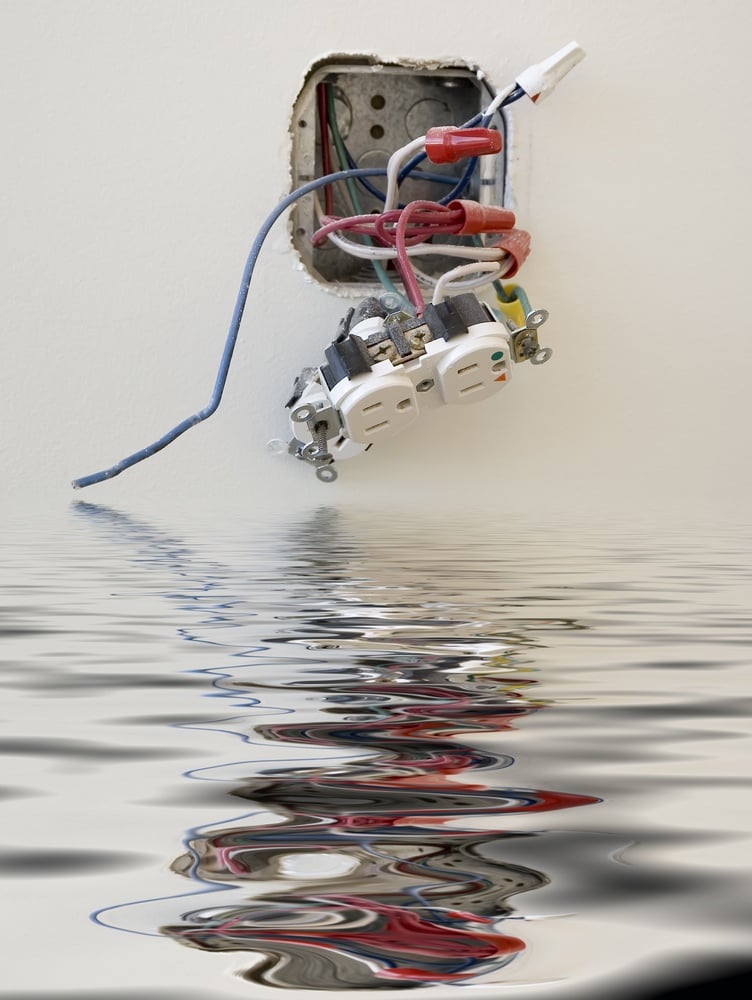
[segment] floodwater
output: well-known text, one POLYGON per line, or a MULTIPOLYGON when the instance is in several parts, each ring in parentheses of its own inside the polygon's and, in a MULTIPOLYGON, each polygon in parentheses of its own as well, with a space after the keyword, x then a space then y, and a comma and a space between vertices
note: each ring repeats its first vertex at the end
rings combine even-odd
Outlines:
POLYGON ((358 515, 324 507, 301 517, 178 529, 81 502, 50 524, 10 525, 4 549, 1 689, 3 966, 0 997, 201 1000, 218 997, 423 996, 437 1000, 473 995, 517 998, 647 997, 698 982, 741 974, 750 930, 750 653, 752 572, 749 526, 658 527, 503 517, 478 511, 460 520, 386 510, 358 515))

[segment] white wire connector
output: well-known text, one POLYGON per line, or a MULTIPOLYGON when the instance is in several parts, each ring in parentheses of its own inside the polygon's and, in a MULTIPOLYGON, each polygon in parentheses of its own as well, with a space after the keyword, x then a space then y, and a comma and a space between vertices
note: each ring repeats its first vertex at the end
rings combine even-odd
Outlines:
POLYGON ((573 41, 542 62, 530 66, 517 77, 516 82, 534 103, 540 103, 552 92, 563 77, 585 57, 585 52, 577 43, 573 41))

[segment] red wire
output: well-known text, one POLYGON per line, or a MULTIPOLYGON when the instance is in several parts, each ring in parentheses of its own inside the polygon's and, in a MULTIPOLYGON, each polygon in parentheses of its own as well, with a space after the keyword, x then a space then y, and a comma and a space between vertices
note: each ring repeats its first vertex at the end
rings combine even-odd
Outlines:
MULTIPOLYGON (((321 220, 323 224, 312 236, 313 245, 320 245, 331 232, 348 231, 377 238, 386 246, 395 246, 395 224, 399 222, 405 210, 390 210, 379 215, 364 215, 341 218, 333 217, 329 213, 321 220)), ((431 202, 416 202, 410 204, 411 214, 420 215, 411 225, 405 239, 407 245, 414 245, 424 241, 438 234, 456 234, 463 225, 464 215, 462 210, 452 210, 431 202), (411 206, 416 206, 414 213, 411 206)))
POLYGON ((350 230, 369 235, 373 235, 373 222, 375 217, 371 215, 365 215, 342 218, 333 217, 328 214, 321 219, 324 224, 311 236, 314 247, 324 242, 329 233, 344 230, 350 230))
POLYGON ((451 209, 432 201, 412 201, 403 210, 392 210, 376 215, 361 215, 342 218, 333 217, 329 208, 321 221, 322 225, 312 236, 313 246, 320 245, 332 233, 345 231, 359 235, 369 236, 384 246, 394 246, 397 252, 396 262, 404 283, 406 294, 416 309, 417 315, 421 315, 424 309, 423 297, 407 253, 407 248, 421 244, 436 235, 454 235, 464 227, 466 212, 462 209, 451 209))
POLYGON ((395 245, 397 252, 397 262, 408 297, 415 307, 417 316, 421 316, 424 310, 423 297, 407 253, 406 234, 407 227, 411 216, 422 209, 434 209, 436 203, 423 201, 412 201, 403 209, 396 227, 395 236, 395 245))
MULTIPOLYGON (((317 87, 317 105, 321 145, 322 165, 324 176, 332 173, 331 153, 329 141, 327 98, 325 84, 321 83, 317 87)), ((326 185, 324 190, 325 200, 325 210, 327 215, 331 215, 333 210, 333 194, 331 185, 326 185)))

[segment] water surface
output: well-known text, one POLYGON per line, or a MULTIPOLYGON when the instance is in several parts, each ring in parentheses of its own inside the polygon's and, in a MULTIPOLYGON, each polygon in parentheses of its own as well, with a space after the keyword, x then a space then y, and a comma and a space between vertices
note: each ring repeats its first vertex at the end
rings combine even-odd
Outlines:
POLYGON ((750 585, 749 530, 735 525, 687 530, 567 520, 548 525, 478 512, 448 529, 441 517, 317 510, 301 519, 182 527, 151 523, 95 504, 77 504, 62 521, 11 535, 5 547, 1 747, 6 763, 0 793, 8 817, 0 867, 11 900, 8 934, 18 941, 4 988, 53 997, 92 989, 103 998, 132 987, 135 995, 262 996, 333 993, 463 996, 468 987, 517 996, 647 995, 661 985, 732 970, 749 932, 748 806, 750 585))

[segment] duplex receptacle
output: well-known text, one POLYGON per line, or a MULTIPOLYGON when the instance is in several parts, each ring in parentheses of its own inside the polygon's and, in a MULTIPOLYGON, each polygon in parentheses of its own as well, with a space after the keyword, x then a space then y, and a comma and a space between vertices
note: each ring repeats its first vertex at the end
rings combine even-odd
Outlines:
POLYGON ((508 339, 500 332, 500 323, 488 323, 472 327, 459 344, 441 355, 436 364, 437 380, 443 401, 448 404, 462 404, 479 401, 495 393, 510 376, 509 356, 510 352, 508 339))
POLYGON ((411 424, 418 417, 418 406, 415 388, 410 378, 405 374, 395 372, 389 360, 374 366, 369 374, 343 380, 330 391, 330 397, 340 416, 347 437, 360 444, 366 445, 393 437, 411 424))

